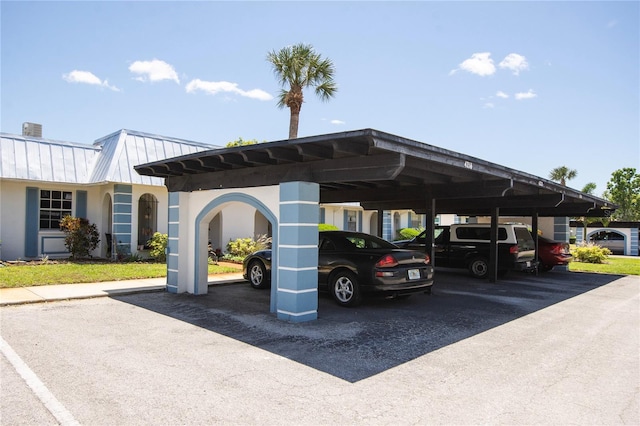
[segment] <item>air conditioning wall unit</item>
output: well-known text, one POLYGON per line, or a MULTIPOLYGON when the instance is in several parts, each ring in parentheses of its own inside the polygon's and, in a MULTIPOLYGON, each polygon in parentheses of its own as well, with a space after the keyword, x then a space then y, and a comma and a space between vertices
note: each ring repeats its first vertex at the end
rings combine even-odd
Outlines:
POLYGON ((22 130, 22 136, 42 137, 42 125, 37 123, 25 122, 23 125, 22 130))

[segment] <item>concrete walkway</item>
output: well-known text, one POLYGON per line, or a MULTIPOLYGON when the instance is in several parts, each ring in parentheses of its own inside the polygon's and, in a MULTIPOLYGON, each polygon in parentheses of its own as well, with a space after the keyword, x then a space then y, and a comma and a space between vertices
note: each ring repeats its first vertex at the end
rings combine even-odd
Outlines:
MULTIPOLYGON (((113 281, 94 283, 88 283, 38 286, 15 288, 0 288, 0 306, 45 302, 74 299, 78 299, 110 296, 153 291, 165 291, 166 277, 134 280, 113 281)), ((209 275, 208 279, 209 285, 226 284, 243 280, 242 272, 209 275)))

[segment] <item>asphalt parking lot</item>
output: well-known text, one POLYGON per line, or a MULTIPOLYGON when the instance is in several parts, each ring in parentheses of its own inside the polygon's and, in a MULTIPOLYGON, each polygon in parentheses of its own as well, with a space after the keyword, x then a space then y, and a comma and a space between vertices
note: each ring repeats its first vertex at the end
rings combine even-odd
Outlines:
MULTIPOLYGON (((368 299, 358 309, 339 308, 326 294, 319 297, 319 320, 300 324, 282 322, 269 313, 269 291, 252 290, 248 284, 212 286, 207 296, 172 295, 162 292, 107 298, 6 307, 0 309, 3 339, 40 379, 74 421, 83 424, 472 424, 639 424, 640 283, 638 278, 556 271, 538 276, 515 274, 495 284, 470 278, 462 271, 439 271, 432 295, 418 294, 403 300, 368 299)), ((59 423, 2 356, 2 425, 59 423)))

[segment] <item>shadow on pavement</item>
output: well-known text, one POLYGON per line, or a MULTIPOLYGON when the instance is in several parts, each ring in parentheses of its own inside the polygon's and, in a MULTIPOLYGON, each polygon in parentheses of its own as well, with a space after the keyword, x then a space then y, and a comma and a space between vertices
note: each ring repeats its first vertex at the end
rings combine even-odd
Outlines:
POLYGON ((253 290, 248 283, 210 286, 208 296, 176 295, 164 292, 112 297, 118 300, 144 308, 215 332, 306 365, 350 382, 356 382, 446 346, 614 281, 621 276, 557 271, 537 276, 514 273, 495 284, 470 278, 465 271, 451 270, 438 270, 432 295, 418 294, 406 299, 368 299, 358 308, 341 308, 326 294, 320 293, 317 321, 296 324, 279 320, 269 312, 269 290, 253 290))

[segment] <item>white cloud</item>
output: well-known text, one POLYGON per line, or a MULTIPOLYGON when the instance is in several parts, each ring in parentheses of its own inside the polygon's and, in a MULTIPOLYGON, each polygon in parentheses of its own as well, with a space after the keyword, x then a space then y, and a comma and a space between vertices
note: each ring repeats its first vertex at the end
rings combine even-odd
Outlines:
POLYGON ((329 123, 336 125, 342 125, 346 124, 345 121, 334 119, 329 121, 331 122, 329 123))
POLYGON ((487 103, 485 103, 483 107, 485 109, 491 109, 495 107, 495 105, 493 103, 489 102, 487 103))
POLYGON ((496 94, 497 97, 505 99, 509 98, 509 95, 502 91, 498 91, 496 94))
POLYGON ((493 75, 496 70, 493 61, 490 57, 491 53, 487 52, 477 53, 472 54, 471 58, 467 59, 460 64, 458 68, 451 71, 448 75, 453 75, 459 70, 466 71, 481 76, 493 75))
POLYGON ((504 58, 499 64, 499 68, 508 69, 512 71, 514 75, 519 75, 520 72, 529 69, 529 65, 525 57, 521 55, 515 53, 511 53, 504 58))
POLYGON ((535 98, 538 96, 532 89, 529 89, 529 91, 525 92, 516 93, 515 95, 515 99, 518 100, 530 99, 535 98))
POLYGON ((103 81, 92 73, 88 71, 73 70, 69 73, 65 74, 62 76, 65 81, 72 83, 76 83, 94 85, 107 88, 114 91, 120 91, 120 89, 115 86, 110 85, 107 80, 103 81))
POLYGON ((617 26, 618 22, 617 20, 613 19, 609 21, 606 26, 608 28, 612 28, 616 26, 617 26))
POLYGON ((213 95, 223 92, 224 93, 234 93, 242 96, 265 101, 273 99, 273 96, 262 90, 258 89, 254 89, 247 91, 238 88, 238 84, 225 81, 214 82, 199 80, 201 79, 194 79, 187 84, 185 89, 187 93, 193 93, 200 91, 213 95))
POLYGON ((153 82, 165 80, 170 80, 174 81, 178 84, 180 84, 178 76, 172 65, 169 64, 161 60, 155 59, 151 61, 136 61, 129 66, 129 71, 140 76, 135 79, 144 82, 149 81, 153 82))

